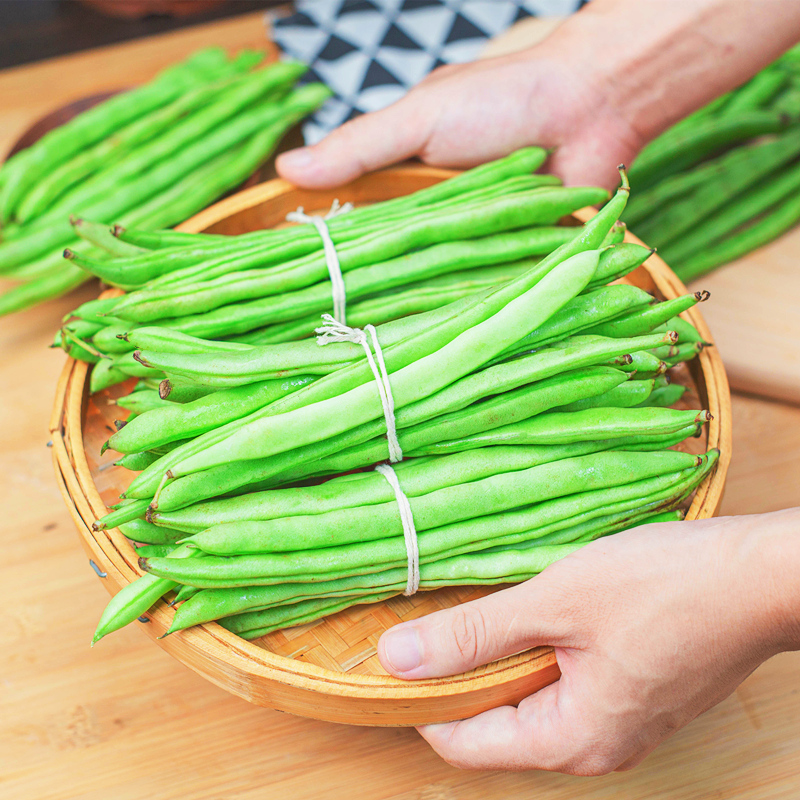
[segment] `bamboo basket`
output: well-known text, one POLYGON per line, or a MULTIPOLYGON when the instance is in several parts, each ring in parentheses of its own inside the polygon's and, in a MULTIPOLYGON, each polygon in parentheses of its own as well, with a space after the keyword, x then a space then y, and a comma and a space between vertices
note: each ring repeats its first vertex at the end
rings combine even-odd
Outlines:
MULTIPOLYGON (((276 632, 255 641, 245 641, 212 622, 157 640, 157 644, 177 659, 218 686, 257 705, 324 720, 361 725, 404 726, 466 718, 499 705, 512 704, 557 679, 560 673, 553 650, 542 646, 450 678, 403 682, 384 673, 375 650, 380 634, 395 624, 478 597, 496 589, 460 587, 424 592, 410 598, 400 596, 381 603, 354 607, 316 623, 276 632)), ((113 430, 113 419, 121 413, 109 400, 129 390, 124 386, 89 397, 87 364, 68 359, 59 382, 50 427, 57 480, 92 566, 111 595, 140 575, 134 548, 119 530, 93 532, 92 523, 105 514, 129 481, 132 473, 112 465, 114 454, 99 455, 101 444, 113 430)), ((348 186, 329 191, 304 191, 278 179, 247 189, 206 209, 178 227, 182 231, 236 234, 281 224, 287 212, 301 206, 309 210, 327 209, 335 199, 362 204, 406 194, 447 178, 452 172, 420 166, 404 166, 364 176, 348 186)), ((709 409, 714 417, 704 438, 694 443, 698 452, 714 446, 722 450, 718 468, 699 486, 686 516, 690 519, 711 517, 719 506, 731 452, 731 420, 730 395, 723 365, 713 346, 685 367, 683 379, 690 387, 689 403, 709 409)), ((687 291, 662 260, 654 256, 628 280, 666 299, 687 291)), ((174 611, 162 600, 139 622, 142 629, 155 640, 168 629, 174 611)), ((698 311, 692 308, 686 315, 708 342, 712 337, 698 311)), ((593 209, 577 213, 574 225, 591 217, 593 209)))

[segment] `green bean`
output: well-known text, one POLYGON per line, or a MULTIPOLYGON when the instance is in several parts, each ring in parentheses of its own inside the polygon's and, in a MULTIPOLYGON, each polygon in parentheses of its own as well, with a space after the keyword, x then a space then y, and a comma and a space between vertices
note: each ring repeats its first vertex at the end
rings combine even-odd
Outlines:
POLYGON ((194 246, 199 235, 203 240, 209 242, 213 241, 220 242, 230 241, 232 237, 226 234, 199 234, 177 231, 169 229, 155 230, 146 230, 126 227, 118 224, 112 227, 113 235, 128 243, 150 250, 156 250, 177 247, 194 246))
MULTIPOLYGON (((518 261, 538 255, 545 255, 574 236, 568 228, 533 228, 479 238, 438 244, 383 261, 349 269, 343 264, 345 289, 348 300, 355 300, 377 292, 454 271, 518 261)), ((164 318, 167 314, 185 316, 195 315, 235 303, 234 309, 239 308, 239 301, 269 296, 259 320, 260 324, 287 321, 312 312, 322 313, 332 308, 330 280, 325 280, 306 287, 272 295, 276 276, 268 270, 250 270, 245 273, 234 273, 224 278, 197 284, 195 288, 184 287, 189 294, 176 309, 172 301, 152 301, 128 306, 122 302, 114 311, 122 317, 139 323, 164 318)))
POLYGON ((800 164, 796 164, 786 171, 752 191, 744 199, 726 204, 715 214, 704 220, 688 234, 664 249, 663 256, 678 268, 685 262, 695 257, 708 254, 712 246, 740 226, 746 224, 771 208, 784 201, 790 204, 800 191, 800 164))
MULTIPOLYGON (((486 396, 515 389, 533 381, 541 381, 567 371, 601 363, 614 352, 656 346, 665 339, 658 335, 624 340, 578 337, 558 348, 548 348, 510 363, 502 363, 469 376, 431 396, 396 411, 396 423, 399 431, 449 412, 457 411, 486 396)), ((234 490, 244 485, 266 480, 296 468, 298 464, 311 463, 353 446, 381 436, 386 430, 384 420, 376 420, 343 435, 286 453, 249 463, 246 474, 234 463, 178 480, 162 492, 162 503, 172 494, 180 504, 234 490)), ((172 466, 177 453, 135 480, 126 491, 130 497, 152 497, 165 471, 172 466)), ((386 442, 378 439, 376 452, 371 448, 355 466, 364 466, 386 457, 386 442)), ((195 447, 184 449, 186 453, 197 452, 206 443, 200 442, 195 447)))
MULTIPOLYGON (((101 201, 110 190, 131 178, 135 179, 157 164, 180 155, 182 150, 194 146, 206 137, 210 138, 221 123, 227 122, 238 114, 237 122, 228 126, 232 128, 245 119, 250 104, 272 91, 292 84, 308 68, 298 62, 279 62, 265 69, 240 77, 224 90, 212 93, 210 102, 170 127, 168 134, 150 140, 134 151, 120 163, 110 165, 82 183, 78 191, 71 193, 49 210, 46 216, 51 218, 88 203, 101 201)), ((268 124, 272 119, 268 117, 264 122, 268 124)))
MULTIPOLYGON (((432 340, 445 341, 456 332, 474 324, 493 309, 502 308, 502 304, 536 281, 537 277, 565 258, 583 250, 602 240, 625 206, 629 189, 624 172, 622 186, 608 204, 583 227, 577 237, 544 259, 541 265, 531 274, 527 273, 511 283, 487 296, 479 295, 477 299, 478 307, 467 303, 459 302, 433 313, 417 315, 416 320, 429 321, 436 318, 436 327, 428 332, 422 328, 413 340, 402 341, 393 346, 392 356, 387 352, 391 349, 384 346, 387 361, 393 356, 406 364, 419 350, 420 340, 432 340)), ((356 380, 370 380, 363 363, 339 371, 297 392, 291 402, 281 401, 268 408, 267 414, 294 409, 300 405, 332 397, 336 392, 353 385, 356 380)), ((173 465, 174 459, 158 465, 140 475, 128 489, 128 493, 147 492, 151 498, 155 487, 150 481, 160 482, 160 476, 173 465)), ((221 441, 230 430, 239 429, 241 422, 224 427, 216 432, 199 437, 191 450, 177 452, 172 456, 184 455, 204 447, 213 441, 221 441)), ((394 329, 402 327, 390 322, 381 330, 394 329)), ((341 349, 347 346, 344 342, 341 349)))
MULTIPOLYGON (((695 431, 705 416, 688 414, 683 418, 676 416, 659 419, 638 416, 635 412, 624 415, 620 409, 602 408, 593 416, 584 411, 557 416, 552 412, 508 424, 495 426, 498 435, 493 437, 493 430, 482 430, 467 413, 455 414, 437 429, 435 422, 421 425, 409 431, 400 431, 399 440, 405 451, 414 455, 461 451, 490 444, 521 443, 528 445, 557 444, 574 444, 581 441, 590 441, 589 453, 614 447, 613 440, 617 438, 626 442, 641 436, 647 446, 659 436, 672 437, 680 433, 679 442, 695 431), (597 440, 611 442, 606 446, 597 446, 597 440), (632 424, 630 431, 623 428, 626 424, 632 424)), ((275 483, 286 483, 326 474, 338 473, 352 468, 365 466, 385 458, 387 447, 383 438, 348 448, 278 475, 275 483)), ((185 478, 165 487, 154 506, 160 509, 173 509, 200 499, 196 492, 198 484, 203 485, 203 477, 199 475, 197 481, 185 478)))
POLYGON ((682 362, 688 361, 696 357, 704 348, 703 342, 688 342, 676 346, 676 352, 664 359, 667 364, 674 366, 682 362))
POLYGON ((713 247, 705 248, 675 267, 675 271, 685 283, 696 279, 717 266, 728 263, 775 239, 793 227, 800 219, 800 193, 771 209, 763 216, 743 229, 734 233, 716 242, 713 247))
POLYGON ((126 376, 133 376, 142 378, 149 377, 161 378, 162 373, 158 370, 153 369, 144 365, 134 358, 132 353, 120 353, 108 357, 111 367, 115 372, 124 374, 126 376))
MULTIPOLYGON (((452 556, 420 565, 420 590, 447 585, 479 584, 524 580, 540 570, 542 564, 538 561, 527 571, 514 562, 524 550, 529 558, 533 547, 538 553, 537 558, 552 551, 553 546, 589 541, 646 518, 650 521, 681 518, 677 512, 654 514, 651 509, 654 504, 648 504, 647 510, 629 509, 586 519, 586 514, 562 521, 530 531, 531 540, 452 556), (541 532, 552 529, 556 535, 541 532)), ((226 620, 234 631, 245 630, 249 624, 244 612, 254 612, 295 603, 305 598, 338 597, 388 590, 398 593, 405 588, 407 570, 401 567, 383 570, 373 575, 357 575, 320 581, 312 584, 300 583, 260 586, 207 588, 195 593, 176 613, 170 632, 237 614, 237 619, 226 620)))
POLYGON ((68 357, 83 361, 87 363, 94 364, 99 363, 100 359, 93 347, 68 333, 65 333, 64 340, 60 345, 64 350, 68 357))
POLYGON ((115 368, 110 359, 105 358, 100 360, 92 368, 90 376, 90 393, 94 394, 127 379, 128 375, 115 368))
POLYGON ((664 324, 664 329, 675 331, 678 335, 678 342, 682 344, 686 342, 701 342, 706 345, 710 344, 704 341, 693 324, 679 316, 675 316, 669 320, 664 324))
POLYGON ((632 243, 622 243, 611 247, 603 252, 601 256, 599 266, 594 278, 586 290, 592 290, 625 276, 640 266, 653 254, 654 250, 632 243))
MULTIPOLYGON (((637 228, 637 235, 661 249, 673 244, 680 250, 682 244, 681 237, 686 233, 693 243, 699 241, 693 230, 698 227, 704 229, 711 224, 708 220, 710 214, 732 202, 737 208, 742 202, 741 193, 765 180, 767 176, 794 159, 800 151, 800 136, 794 127, 777 138, 747 147, 739 148, 719 158, 721 170, 719 175, 704 182, 684 200, 673 203, 650 221, 637 228)), ((691 252, 694 248, 690 246, 682 252, 691 252)), ((671 256, 670 250, 665 250, 666 256, 671 256)), ((678 254, 676 264, 682 259, 678 254)))
POLYGON ((642 310, 638 310, 618 319, 603 323, 584 331, 585 334, 616 337, 621 336, 635 336, 647 333, 663 323, 698 303, 706 300, 710 296, 708 292, 699 291, 692 294, 688 294, 652 305, 642 310))
POLYGON ((626 209, 626 222, 638 235, 641 226, 653 219, 657 212, 664 208, 669 208, 670 204, 690 197, 693 191, 716 177, 719 173, 724 171, 723 160, 731 158, 742 160, 738 149, 688 170, 664 177, 648 189, 637 192, 626 209))
MULTIPOLYGON (((67 123, 52 130, 31 147, 9 160, 3 167, 5 175, 0 202, 0 224, 9 221, 17 205, 28 189, 50 170, 87 146, 104 138, 131 120, 170 102, 192 84, 200 83, 204 78, 203 62, 211 66, 210 54, 221 52, 217 50, 202 51, 184 62, 164 70, 152 81, 140 87, 115 96, 77 116, 67 123)), ((212 65, 215 71, 224 61, 212 65)))
POLYGON ((134 547, 136 554, 139 558, 158 557, 167 557, 174 548, 174 545, 160 544, 144 544, 134 547))
POLYGON ((249 352, 253 348, 245 344, 233 342, 205 340, 165 328, 154 326, 136 328, 126 332, 118 337, 131 345, 131 349, 154 349, 162 352, 177 353, 192 353, 215 352, 223 353, 232 352, 249 352))
MULTIPOLYGON (((125 184, 125 191, 119 191, 115 183, 114 192, 98 191, 95 198, 77 205, 73 211, 89 218, 113 217, 128 211, 142 201, 157 194, 162 189, 174 183, 176 177, 185 174, 219 153, 251 136, 287 114, 307 113, 327 98, 329 91, 316 84, 309 84, 298 90, 280 105, 270 105, 241 115, 235 124, 216 129, 200 140, 188 145, 170 159, 155 165, 143 175, 125 184)), ((41 217, 28 226, 26 235, 0 245, 0 273, 57 247, 66 245, 71 239, 71 228, 66 220, 62 222, 46 217, 41 217)))
MULTIPOLYGON (((264 491, 198 504, 171 512, 153 511, 148 515, 155 524, 169 525, 195 534, 216 525, 314 515, 331 511, 394 501, 395 493, 383 475, 373 471, 335 477, 321 485, 264 491)), ((416 497, 444 487, 467 483, 493 475, 539 466, 544 463, 536 448, 496 447, 434 459, 420 458, 406 460, 396 465, 395 470, 404 492, 408 497, 416 497)))
POLYGON ((137 391, 125 396, 121 397, 116 400, 117 405, 130 411, 140 414, 147 411, 165 406, 172 406, 173 404, 161 398, 156 390, 149 390, 145 391, 137 391))
POLYGON ((286 110, 282 117, 255 134, 243 143, 225 151, 191 171, 187 176, 176 181, 126 215, 124 219, 127 224, 158 226, 172 225, 184 220, 201 210, 222 195, 243 183, 274 151, 284 134, 307 113, 307 109, 297 106, 286 110))
POLYGON ((15 216, 22 222, 28 221, 40 215, 78 182, 89 177, 112 162, 128 155, 132 148, 146 142, 170 127, 182 116, 204 103, 221 91, 228 91, 235 75, 244 66, 231 61, 226 67, 226 72, 219 75, 217 81, 191 89, 174 101, 152 113, 137 118, 111 136, 82 151, 43 177, 31 190, 20 204, 15 216))
MULTIPOLYGON (((316 230, 311 225, 286 229, 258 231, 233 237, 216 237, 209 242, 199 234, 193 247, 179 246, 163 250, 155 255, 100 264, 85 263, 86 268, 110 282, 134 287, 147 281, 150 290, 174 291, 178 285, 188 285, 197 280, 205 281, 234 272, 273 265, 276 269, 290 260, 321 253, 322 243, 316 230)), ((497 185, 480 187, 459 196, 457 200, 448 200, 418 209, 396 212, 396 216, 385 214, 370 222, 359 224, 355 220, 360 209, 332 218, 327 226, 337 248, 341 248, 344 244, 412 221, 419 222, 460 206, 503 196, 507 197, 550 184, 549 176, 521 176, 510 177, 497 185)), ((373 209, 384 205, 379 203, 366 208, 373 209)), ((207 184, 210 178, 204 177, 203 183, 207 184)))
POLYGON ((778 113, 791 114, 795 119, 800 107, 800 82, 794 80, 776 99, 770 108, 778 113))
POLYGON ((158 454, 153 453, 149 452, 142 452, 126 454, 114 462, 115 466, 120 466, 133 471, 142 471, 160 458, 158 454))
MULTIPOLYGON (((497 473, 478 480, 444 487, 409 499, 417 532, 517 508, 550 499, 625 484, 670 472, 675 472, 697 465, 697 457, 673 451, 645 453, 606 452, 514 471, 497 473)), ((293 516, 275 519, 246 521, 216 525, 184 540, 211 555, 237 556, 250 554, 310 551, 316 549, 340 551, 347 544, 403 537, 403 528, 396 501, 394 497, 387 502, 332 510, 309 516, 293 516)), ((293 564, 285 564, 286 575, 304 574, 293 564)), ((325 554, 319 554, 322 562, 336 564, 325 554)), ((325 570, 312 569, 307 571, 313 575, 325 570)))
POLYGON ((106 445, 121 453, 133 453, 197 435, 250 413, 305 385, 313 380, 309 375, 301 378, 260 382, 222 391, 182 405, 159 398, 159 406, 141 415, 110 437, 106 445))
POLYGON ((127 333, 129 329, 129 325, 123 322, 119 323, 110 323, 96 333, 92 340, 95 347, 106 355, 111 356, 122 353, 131 352, 131 345, 123 338, 127 333))
MULTIPOLYGON (((92 640, 92 645, 105 636, 123 627, 143 615, 165 594, 177 586, 174 582, 147 575, 143 576, 123 587, 111 600, 104 610, 92 640)), ((176 548, 165 560, 198 558, 198 550, 184 546, 176 548)))
POLYGON ((184 532, 156 525, 141 519, 136 519, 118 526, 120 531, 130 540, 139 543, 151 545, 174 545, 176 541, 185 537, 184 532))
MULTIPOLYGON (((350 220, 366 221, 379 215, 383 217, 393 212, 405 211, 459 197, 466 193, 500 183, 509 178, 532 173, 543 163, 548 151, 537 147, 525 147, 520 149, 505 157, 463 172, 449 179, 413 193, 367 207, 355 209, 350 220)), ((168 231, 137 231, 120 228, 117 234, 132 243, 148 247, 177 246, 195 243, 199 235, 168 231)), ((200 234, 204 241, 230 241, 231 237, 211 234, 200 234)), ((552 182, 552 177, 539 176, 543 185, 552 182)), ((336 220, 341 218, 334 218, 332 226, 336 230, 336 220)))
POLYGON ((92 526, 93 530, 104 530, 115 527, 123 523, 132 521, 140 517, 146 512, 148 505, 146 500, 127 500, 112 512, 106 515, 100 520, 96 521, 92 526))
POLYGON ((762 135, 778 132, 788 125, 788 121, 781 115, 765 111, 754 111, 733 116, 712 117, 701 121, 695 126, 669 138, 663 137, 642 150, 630 171, 630 179, 637 189, 646 189, 661 179, 693 165, 705 157, 726 148, 730 145, 762 135))
POLYGON ((77 234, 83 239, 105 250, 113 256, 119 256, 132 255, 143 251, 139 248, 121 241, 115 237, 106 226, 77 217, 71 217, 70 222, 77 234))
MULTIPOLYGON (((399 408, 419 398, 421 385, 430 393, 443 388, 487 361, 514 341, 518 332, 531 330, 583 289, 595 271, 598 260, 598 251, 587 251, 573 256, 554 268, 534 286, 484 321, 466 330, 439 349, 424 355, 404 367, 390 371, 395 407, 399 408)), ((223 442, 187 459, 170 470, 174 477, 215 466, 230 460, 258 458, 335 435, 383 415, 382 405, 373 385, 364 383, 336 397, 281 414, 277 417, 269 416, 249 424, 223 442)))
MULTIPOLYGON (((337 348, 320 348, 315 340, 309 340, 254 348, 249 352, 227 355, 224 359, 215 355, 185 355, 139 352, 134 356, 144 364, 164 371, 170 376, 184 377, 203 385, 218 387, 233 386, 258 380, 304 374, 328 375, 326 386, 331 388, 316 399, 326 399, 334 395, 340 386, 349 388, 373 379, 371 371, 364 361, 363 350, 360 346, 346 342, 337 343, 337 348)), ((432 342, 443 344, 455 335, 488 317, 492 311, 503 307, 503 298, 516 295, 518 286, 534 286, 551 267, 551 261, 545 260, 506 286, 470 297, 434 311, 382 325, 378 331, 387 363, 404 366, 432 342)))
MULTIPOLYGON (((291 348, 264 347, 223 359, 212 355, 202 354, 187 358, 159 352, 154 355, 146 351, 137 357, 144 363, 163 370, 169 374, 183 376, 210 386, 230 386, 283 374, 330 373, 335 366, 313 342, 305 342, 291 348)), ((498 356, 497 361, 535 344, 542 346, 583 328, 592 326, 601 320, 615 318, 623 312, 652 301, 652 297, 637 287, 619 285, 602 288, 574 299, 536 330, 498 356)), ((340 357, 351 357, 352 349, 339 352, 340 357)), ((381 342, 386 340, 381 329, 381 342)))
POLYGON ((546 346, 587 329, 594 329, 598 324, 629 314, 634 309, 639 312, 653 303, 653 297, 642 289, 631 285, 621 284, 601 287, 590 292, 585 292, 573 299, 540 326, 499 355, 497 359, 503 359, 518 352, 536 347, 546 346))
POLYGON ((686 390, 686 386, 678 383, 673 383, 655 388, 648 397, 641 405, 646 406, 655 406, 666 407, 671 406, 678 402, 682 397, 686 390))
POLYGON ((642 433, 628 432, 619 438, 599 439, 588 438, 584 441, 578 441, 565 445, 540 445, 540 426, 531 426, 532 420, 525 420, 486 432, 450 439, 443 439, 409 451, 410 458, 425 455, 440 455, 489 446, 518 445, 541 448, 545 456, 549 447, 566 447, 575 449, 575 455, 592 453, 610 449, 649 450, 672 446, 695 434, 702 423, 692 422, 673 433, 660 434, 647 431, 642 433))
POLYGON ((372 593, 369 597, 349 597, 342 599, 328 599, 303 601, 292 606, 273 609, 263 612, 259 620, 259 628, 240 635, 245 639, 257 638, 275 630, 295 626, 314 621, 323 616, 327 616, 352 607, 368 603, 376 603, 391 598, 396 592, 372 593))
POLYGON ((608 362, 608 366, 615 366, 623 371, 635 374, 639 377, 654 375, 658 375, 666 371, 668 365, 658 356, 651 352, 641 351, 629 354, 631 358, 623 364, 619 364, 615 361, 608 362))
MULTIPOLYGON (((450 275, 418 282, 410 287, 387 291, 354 303, 347 303, 347 322, 354 327, 363 327, 367 324, 379 325, 406 316, 430 311, 471 295, 483 289, 488 289, 519 277, 527 268, 528 261, 457 272, 450 275)), ((229 341, 235 341, 255 345, 278 344, 312 336, 320 324, 320 315, 313 314, 289 322, 274 324, 232 337, 229 341)))
MULTIPOLYGON (((404 430, 405 421, 402 417, 397 420, 401 447, 411 449, 446 436, 465 435, 481 429, 501 426, 514 420, 540 413, 561 403, 603 391, 626 378, 619 371, 600 368, 592 368, 558 376, 499 395, 476 406, 447 414, 404 430)), ((326 471, 343 472, 351 467, 340 468, 341 459, 347 464, 368 465, 385 457, 387 446, 385 438, 370 439, 370 435, 385 430, 385 423, 378 422, 357 429, 348 435, 333 437, 323 444, 322 455, 342 451, 326 460, 309 462, 314 473, 321 467, 326 471), (356 446, 342 449, 343 442, 355 441, 356 446)), ((195 480, 188 479, 167 484, 151 507, 168 510, 187 504, 187 491, 196 495, 198 480, 202 485, 210 476, 202 474, 195 480)), ((237 482, 246 482, 254 478, 251 469, 244 472, 239 468, 237 482)), ((223 465, 225 472, 238 473, 233 465, 223 465)), ((284 464, 280 459, 271 463, 272 469, 284 464)), ((304 456, 302 452, 294 454, 295 460, 304 456)), ((219 475, 215 475, 214 480, 219 481, 219 475)))
MULTIPOLYGON (((485 565, 491 563, 495 563, 498 574, 502 573, 505 576, 514 575, 519 573, 519 569, 509 569, 508 553, 503 553, 499 559, 492 554, 497 551, 493 551, 482 555, 480 561, 474 561, 470 562, 470 566, 480 564, 485 565)), ((433 538, 437 538, 441 541, 438 542, 438 548, 440 551, 449 544, 449 549, 445 549, 447 553, 453 553, 453 538, 449 531, 445 532, 443 540, 442 537, 442 529, 438 529, 434 531, 422 532, 420 537, 421 543, 424 543, 421 549, 422 554, 428 552, 428 542, 433 540, 433 538)), ((380 572, 385 572, 387 565, 385 562, 386 558, 392 558, 395 548, 395 541, 400 538, 396 536, 394 541, 386 542, 375 542, 381 548, 384 563, 381 565, 385 568, 380 572)), ((356 555, 356 562, 360 559, 363 563, 365 555, 364 550, 370 551, 375 549, 373 545, 367 544, 366 546, 362 544, 363 545, 356 545, 355 548, 341 548, 347 550, 349 555, 356 555), (353 550, 363 551, 359 553, 352 553, 353 550)), ((493 515, 494 518, 481 517, 479 520, 474 520, 466 524, 473 525, 477 522, 480 525, 491 519, 492 523, 497 519, 504 520, 514 516, 515 512, 509 514, 493 515)), ((570 497, 565 498, 567 504, 573 507, 573 513, 578 509, 583 509, 585 514, 585 509, 587 508, 591 509, 593 504, 590 500, 587 504, 585 495, 582 505, 575 508, 575 497, 570 497)), ((455 568, 454 564, 446 564, 439 569, 443 569, 448 570, 451 575, 455 573, 456 577, 462 571, 463 567, 461 569, 455 568)), ((705 464, 704 468, 706 472, 713 463, 713 451, 709 455, 709 457, 699 459, 699 462, 705 464)), ((462 533, 461 541, 473 542, 478 541, 486 541, 486 536, 477 537, 474 535, 464 537, 462 533)), ((533 507, 535 508, 537 519, 537 523, 541 521, 542 517, 542 511, 543 507, 548 505, 546 502, 545 504, 533 507)), ((238 566, 242 566, 242 558, 237 558, 233 559, 223 559, 226 563, 226 567, 230 567, 232 562, 238 562, 238 566)), ((684 472, 693 472, 693 474, 694 483, 702 477, 698 470, 687 470, 684 472)), ((147 568, 153 568, 153 561, 142 561, 142 565, 147 568)), ((159 566, 158 562, 162 562, 160 565, 163 571, 166 560, 164 559, 155 559, 156 566, 159 566)), ((260 574, 259 579, 263 579, 263 563, 258 565, 260 574)), ((660 486, 664 484, 664 477, 661 477, 654 479, 660 482, 660 486)), ((541 536, 541 530, 537 531, 537 533, 541 541, 548 541, 541 536)), ((529 548, 522 547, 522 551, 527 554, 531 552, 529 548)), ((586 541, 588 537, 584 535, 579 537, 579 541, 586 541)), ((641 505, 641 501, 640 497, 636 497, 636 505, 641 505)), ((471 576, 475 574, 472 569, 468 569, 467 574, 471 576)), ((119 613, 115 614, 109 614, 106 616, 119 618, 119 613)), ((468 552, 474 548, 474 545, 467 544, 468 552)), ((637 488, 640 496, 641 496, 642 483, 637 488)), ((550 512, 550 517, 557 516, 552 509, 550 512)), ((450 528, 455 528, 463 527, 463 525, 452 526, 451 524, 450 528)), ((517 537, 518 540, 526 541, 525 540, 524 534, 523 537, 517 537)), ((364 570, 359 568, 356 573, 360 572, 363 574, 364 570)), ((128 603, 124 605, 128 608, 132 604, 128 603)), ((372 563, 375 563, 375 558, 371 557, 372 563)), ((332 548, 325 548, 325 550, 329 552, 332 548)), ((166 562, 166 568, 168 569, 170 565, 166 562)), ((672 454, 672 457, 680 455, 678 454, 672 454)), ((552 507, 554 504, 551 500, 550 506, 552 507)), ((518 557, 525 557, 521 553, 518 557)), ((673 494, 676 488, 673 485, 673 494)), ((513 559, 517 557, 516 555, 512 555, 513 559)), ((603 493, 595 492, 595 495, 603 493)), ((405 549, 404 544, 401 549, 405 549)), ((243 561, 247 561, 246 556, 243 561)), ((560 505, 564 506, 563 501, 560 505)), ((618 501, 620 498, 614 498, 618 501)), ((562 518, 563 516, 563 507, 562 509, 562 518)), ((555 501, 556 505, 559 501, 555 501)), ((505 530, 509 530, 507 526, 505 530)), ((548 517, 545 512, 545 517, 548 517)), ((142 580, 137 583, 142 583, 142 580)), ((518 515, 519 511, 515 513, 518 515)), ((694 463, 698 463, 696 460, 694 463)), ((252 558, 249 560, 252 562, 252 558)), ((213 561, 215 559, 209 559, 213 561)), ((128 615, 130 618, 130 613, 128 615)))
POLYGON ((615 407, 626 408, 645 404, 654 387, 654 379, 631 380, 624 382, 613 388, 601 394, 571 402, 555 409, 564 412, 579 411, 592 408, 607 407, 615 407))
POLYGON ((111 310, 117 301, 117 297, 108 297, 104 298, 98 298, 84 303, 64 318, 64 321, 73 318, 83 319, 91 322, 102 322, 104 314, 110 314, 111 310))
MULTIPOLYGON (((435 242, 451 242, 463 238, 465 228, 476 238, 534 224, 552 224, 566 213, 602 199, 604 192, 592 187, 587 188, 542 190, 522 197, 502 198, 474 207, 468 206, 431 219, 424 218, 396 231, 380 233, 348 243, 337 250, 340 266, 345 273, 360 266, 385 261, 417 248, 429 246, 435 242)), ((217 280, 203 281, 200 286, 183 285, 156 295, 151 289, 140 296, 135 293, 121 299, 114 310, 114 314, 133 321, 145 321, 165 318, 172 306, 174 295, 195 294, 201 291, 214 293, 221 301, 245 299, 247 295, 236 297, 236 283, 229 274, 217 280)), ((246 290, 249 281, 257 281, 257 297, 282 293, 324 280, 328 275, 324 254, 320 252, 281 266, 278 270, 268 269, 262 274, 248 269, 240 282, 246 290)), ((260 320, 274 302, 274 297, 236 304, 236 317, 247 319, 248 314, 260 320)), ((212 311, 192 317, 195 326, 212 323, 220 317, 212 311)), ((206 334, 206 330, 184 329, 188 333, 206 334)), ((230 316, 232 310, 223 308, 221 312, 230 316)), ((234 332, 243 332, 242 322, 234 332)))
MULTIPOLYGON (((0 316, 19 311, 65 293, 86 282, 87 276, 81 271, 68 267, 55 274, 48 274, 17 286, 0 295, 0 316)), ((62 260, 59 253, 52 260, 55 265, 62 260)))
POLYGON ((733 95, 724 108, 724 114, 729 115, 745 113, 762 108, 769 103, 772 98, 776 96, 789 80, 789 74, 771 66, 761 71, 737 91, 733 95))

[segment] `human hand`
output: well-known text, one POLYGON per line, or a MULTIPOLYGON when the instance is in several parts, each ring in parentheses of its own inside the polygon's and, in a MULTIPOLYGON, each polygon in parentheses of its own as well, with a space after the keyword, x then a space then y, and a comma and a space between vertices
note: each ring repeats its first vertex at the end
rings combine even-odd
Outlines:
POLYGON ((378 653, 383 666, 396 677, 411 679, 452 675, 538 645, 554 645, 562 678, 513 706, 500 707, 463 721, 419 727, 420 733, 446 761, 461 768, 518 770, 543 769, 578 775, 598 775, 635 766, 666 738, 729 695, 762 661, 783 650, 800 648, 800 596, 795 575, 800 559, 797 537, 800 508, 767 515, 648 525, 599 540, 556 563, 532 580, 481 599, 396 626, 381 636, 378 653))
POLYGON ((591 77, 566 59, 552 57, 538 49, 534 53, 517 54, 463 65, 440 67, 396 103, 383 110, 356 118, 334 131, 319 144, 280 155, 275 163, 281 176, 301 186, 325 188, 342 184, 379 167, 414 156, 431 165, 464 168, 495 159, 529 144, 557 148, 548 165, 548 170, 562 177, 567 184, 601 185, 612 188, 618 184, 617 164, 630 162, 643 143, 609 103, 603 85, 595 85, 591 77))
POLYGON ((597 184, 610 189, 617 185, 617 164, 631 164, 641 147, 681 118, 748 79, 795 42, 800 31, 800 4, 774 0, 693 0, 677 3, 660 0, 592 0, 539 45, 519 53, 475 63, 439 68, 392 107, 351 120, 316 145, 284 153, 275 162, 280 175, 299 186, 324 189, 347 182, 364 173, 415 156, 434 166, 467 167, 495 159, 527 144, 558 149, 545 167, 569 184, 597 184))

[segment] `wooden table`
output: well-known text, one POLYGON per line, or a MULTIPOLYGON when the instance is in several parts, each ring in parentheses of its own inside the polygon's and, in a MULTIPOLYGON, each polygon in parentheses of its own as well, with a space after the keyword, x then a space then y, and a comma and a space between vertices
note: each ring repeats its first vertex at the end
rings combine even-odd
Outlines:
MULTIPOLYGON (((593 780, 542 773, 514 774, 460 772, 443 763, 412 730, 353 728, 317 722, 254 707, 221 691, 171 659, 133 628, 122 630, 91 650, 88 642, 108 596, 90 568, 54 482, 47 442, 47 421, 63 353, 47 348, 58 318, 92 294, 85 287, 69 297, 0 321, 0 408, 3 445, 0 454, 0 602, 0 796, 8 800, 238 800, 282 797, 296 799, 482 800, 541 797, 551 800, 708 800, 794 800, 800 793, 800 655, 781 655, 761 667, 730 698, 677 734, 633 771, 593 780)), ((263 43, 260 14, 0 73, 0 152, 38 115, 73 98, 149 76, 161 65, 204 43, 250 46, 263 43)), ((734 398, 734 456, 723 513, 754 513, 800 504, 800 408, 739 395, 734 398)))

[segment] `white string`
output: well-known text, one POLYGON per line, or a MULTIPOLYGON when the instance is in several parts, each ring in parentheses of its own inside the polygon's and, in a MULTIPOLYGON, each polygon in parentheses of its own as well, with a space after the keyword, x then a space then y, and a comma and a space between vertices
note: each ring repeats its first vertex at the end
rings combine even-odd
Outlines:
POLYGON ((305 214, 303 207, 299 207, 296 211, 286 214, 286 220, 292 222, 313 224, 323 241, 324 252, 327 266, 332 286, 333 308, 333 318, 346 325, 346 290, 337 253, 327 225, 325 221, 353 209, 351 202, 340 205, 337 198, 333 203, 328 213, 324 217, 305 214))
POLYGON ((401 488, 395 470, 388 464, 379 464, 374 468, 385 477, 394 490, 400 513, 403 529, 407 554, 408 571, 406 588, 403 594, 410 597, 418 591, 420 580, 419 551, 417 534, 410 505, 408 498, 401 488))
POLYGON ((348 327, 328 314, 322 314, 325 325, 316 329, 318 345, 323 346, 333 342, 348 341, 362 346, 376 382, 385 418, 390 462, 395 463, 402 460, 403 454, 397 435, 395 417, 395 407, 388 374, 383 355, 374 326, 368 325, 363 329, 348 327), (368 332, 372 342, 371 349, 367 336, 368 332), (376 351, 373 358, 372 348, 376 351))

